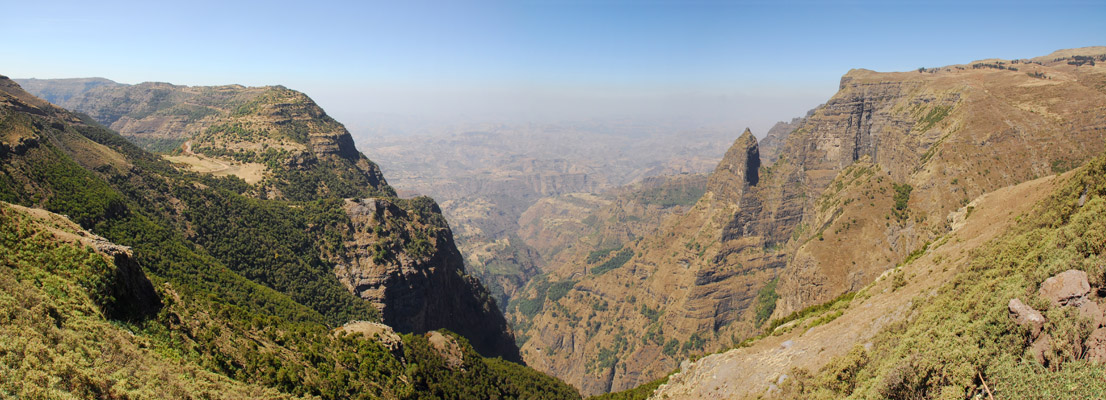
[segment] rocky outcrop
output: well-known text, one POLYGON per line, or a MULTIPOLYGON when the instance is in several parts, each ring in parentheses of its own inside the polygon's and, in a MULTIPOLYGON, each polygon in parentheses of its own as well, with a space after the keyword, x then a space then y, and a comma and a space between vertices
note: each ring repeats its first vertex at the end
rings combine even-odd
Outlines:
POLYGON ((383 322, 401 332, 420 333, 440 329, 447 329, 468 338, 475 349, 485 356, 521 361, 512 334, 494 301, 478 280, 466 274, 461 256, 453 242, 452 234, 441 218, 437 205, 427 198, 414 199, 401 207, 392 201, 379 198, 347 199, 343 208, 352 222, 352 232, 341 253, 336 255, 335 273, 339 281, 357 296, 373 304, 381 313, 383 322))
POLYGON ((778 159, 781 149, 785 145, 787 137, 802 125, 813 114, 814 110, 810 110, 804 117, 797 117, 788 122, 781 121, 776 123, 769 129, 764 138, 759 141, 760 153, 764 164, 770 165, 778 159))
POLYGON ((105 301, 99 305, 104 315, 111 319, 138 322, 155 315, 161 310, 163 304, 159 295, 141 267, 134 259, 132 251, 129 247, 115 244, 102 237, 88 232, 67 217, 44 210, 0 202, 0 208, 10 208, 34 219, 38 229, 49 232, 58 241, 77 243, 92 250, 110 260, 114 268, 106 272, 109 276, 105 279, 106 287, 100 289, 106 292, 96 295, 105 301))
POLYGON ((87 114, 98 122, 115 130, 132 142, 148 150, 162 153, 183 149, 186 156, 194 152, 225 164, 248 161, 279 169, 265 172, 267 179, 261 180, 257 192, 271 198, 285 197, 297 200, 308 200, 315 197, 346 197, 358 195, 387 195, 395 193, 387 184, 379 168, 357 150, 349 132, 305 94, 281 86, 247 87, 236 85, 201 87, 183 86, 152 82, 130 85, 112 83, 75 87, 66 80, 36 80, 35 87, 43 94, 62 90, 66 95, 54 97, 58 105, 87 114))
POLYGON ((556 307, 548 307, 523 334, 531 337, 522 350, 533 364, 578 386, 585 393, 626 388, 668 372, 684 352, 649 341, 629 351, 615 347, 617 330, 638 336, 663 332, 663 339, 691 350, 703 336, 707 351, 756 334, 763 323, 864 287, 949 231, 948 216, 984 193, 1058 172, 1070 158, 1075 166, 1103 150, 1102 134, 1106 134, 1106 94, 1094 88, 1103 84, 1103 77, 1060 62, 1020 67, 1058 77, 1046 83, 1023 71, 945 67, 926 72, 881 73, 857 69, 842 77, 839 92, 805 118, 787 134, 776 161, 768 165, 753 138, 738 138, 712 176, 708 192, 690 211, 633 245, 633 256, 623 267, 592 277, 577 263, 564 267, 560 279, 580 279, 556 307), (626 370, 573 367, 612 352, 626 370), (569 335, 548 333, 569 324, 589 324, 592 330, 575 329, 572 352, 561 349, 569 335), (603 302, 620 305, 618 311, 601 312, 603 302), (771 306, 758 305, 756 298, 779 299, 771 306), (649 318, 653 309, 664 310, 656 321, 649 318), (637 299, 633 307, 626 306, 626 298, 637 299))
POLYGON ((1055 306, 1079 306, 1087 301, 1087 296, 1091 290, 1085 271, 1073 270, 1068 270, 1047 279, 1042 283, 1038 291, 1039 296, 1050 301, 1055 306))
POLYGON ((143 270, 134 259, 130 249, 101 240, 97 240, 93 246, 97 251, 111 258, 115 262, 114 281, 111 287, 112 300, 107 307, 107 314, 114 319, 137 321, 156 315, 162 306, 161 299, 143 270))
POLYGON ((355 146, 351 135, 347 132, 337 132, 335 133, 312 133, 308 135, 309 141, 309 145, 314 155, 321 160, 332 160, 335 158, 339 158, 355 162, 361 156, 355 146))
POLYGON ((352 321, 334 329, 335 334, 343 333, 356 334, 361 334, 369 338, 379 341, 384 347, 388 349, 394 354, 401 357, 403 353, 403 342, 401 337, 389 326, 381 323, 366 321, 352 321))
POLYGON ((1092 332, 1092 333, 1084 343, 1084 346, 1086 350, 1085 358, 1092 362, 1100 364, 1106 364, 1106 328, 1098 328, 1092 332))
POLYGON ((1018 299, 1010 299, 1008 306, 1011 318, 1020 325, 1027 326, 1030 330, 1032 339, 1036 339, 1040 334, 1046 321, 1044 317, 1036 310, 1028 306, 1018 299))
POLYGON ((460 368, 464 362, 464 355, 461 346, 454 337, 443 334, 437 331, 427 332, 426 337, 432 348, 443 360, 446 368, 453 370, 460 368))
MULTIPOLYGON (((1073 346, 1075 355, 1099 363, 1106 363, 1106 328, 1102 328, 1106 322, 1106 318, 1098 304, 1101 300, 1092 291, 1086 272, 1079 270, 1067 270, 1046 279, 1038 288, 1038 295, 1056 308, 1067 307, 1076 307, 1080 315, 1094 332, 1082 343, 1067 344, 1073 346)), ((1054 332, 1045 332, 1043 328, 1048 320, 1037 311, 1017 299, 1011 299, 1009 303, 1010 315, 1014 322, 1029 328, 1031 342, 1029 349, 1033 356, 1040 364, 1058 368, 1058 363, 1062 360, 1054 357, 1052 344, 1054 332)))
POLYGON ((742 196, 749 187, 756 186, 759 181, 759 171, 761 163, 759 150, 756 139, 747 127, 723 157, 709 179, 707 190, 715 194, 716 200, 738 203, 742 200, 742 196))

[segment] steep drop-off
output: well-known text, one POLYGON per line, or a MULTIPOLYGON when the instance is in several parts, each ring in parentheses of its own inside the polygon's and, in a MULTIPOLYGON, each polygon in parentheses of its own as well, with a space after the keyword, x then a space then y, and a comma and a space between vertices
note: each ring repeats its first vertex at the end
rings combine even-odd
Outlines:
POLYGON ((713 173, 706 194, 689 212, 666 223, 659 233, 636 241, 616 267, 585 273, 578 262, 556 266, 548 282, 561 282, 566 288, 531 318, 522 317, 523 356, 531 365, 565 379, 589 394, 628 388, 664 375, 688 355, 728 348, 755 334, 770 321, 863 287, 951 228, 945 217, 981 194, 1071 168, 1103 151, 1106 127, 1106 77, 1101 66, 1075 62, 1075 57, 1106 58, 1105 48, 1087 48, 1061 52, 1031 60, 985 60, 963 65, 896 73, 854 70, 843 76, 838 94, 806 116, 785 138, 775 162, 765 164, 753 135, 741 135, 713 173))
MULTIPOLYGON (((181 259, 214 261, 241 276, 279 292, 298 304, 281 312, 333 326, 355 319, 380 319, 403 332, 418 333, 445 328, 468 337, 476 349, 487 356, 518 360, 517 348, 501 313, 478 281, 466 275, 448 227, 432 199, 397 200, 373 164, 356 151, 344 130, 302 94, 278 87, 258 89, 259 97, 242 105, 229 118, 271 128, 262 136, 237 136, 232 132, 209 129, 191 138, 194 143, 231 143, 239 148, 234 157, 257 156, 245 148, 275 140, 289 142, 288 136, 304 132, 307 143, 301 152, 283 152, 265 161, 275 174, 255 186, 236 179, 196 173, 138 149, 110 131, 27 94, 5 77, 2 83, 3 174, 0 178, 0 199, 64 212, 84 226, 124 244, 146 243, 145 253, 158 259, 155 272, 191 282, 201 278, 182 269, 181 259), (338 196, 385 196, 374 201, 392 204, 390 214, 365 221, 338 196), (394 277, 372 284, 385 295, 369 296, 342 279, 357 275, 394 277), (181 245, 201 255, 196 257, 158 247, 181 245), (280 189, 281 185, 320 188, 296 193, 280 189), (379 256, 384 262, 353 262, 359 257, 369 260, 379 256), (380 251, 365 255, 364 246, 376 246, 380 251)), ((181 91, 207 93, 207 88, 177 88, 181 91)), ((243 293, 223 293, 229 300, 250 295, 243 293)), ((218 285, 220 291, 236 291, 234 285, 218 285)))

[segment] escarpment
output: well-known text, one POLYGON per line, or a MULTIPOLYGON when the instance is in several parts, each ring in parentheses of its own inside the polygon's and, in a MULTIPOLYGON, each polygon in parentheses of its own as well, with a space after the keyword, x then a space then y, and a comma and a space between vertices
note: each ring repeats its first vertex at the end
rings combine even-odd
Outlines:
POLYGON ((382 321, 399 331, 419 333, 440 329, 447 329, 466 337, 477 351, 490 357, 499 356, 512 361, 521 361, 511 332, 491 296, 479 281, 465 273, 462 258, 436 204, 428 198, 401 200, 414 208, 409 210, 397 206, 394 200, 376 198, 346 199, 342 208, 352 221, 352 235, 344 243, 345 251, 338 254, 334 270, 340 282, 357 296, 373 304, 381 313, 382 321))
POLYGON ((351 197, 371 195, 394 195, 378 166, 358 151, 349 132, 305 94, 281 86, 247 87, 236 85, 197 87, 148 82, 135 85, 109 83, 75 87, 67 80, 32 80, 33 86, 41 94, 57 93, 58 105, 86 114, 147 150, 169 154, 169 160, 198 172, 238 176, 256 185, 255 194, 262 197, 295 200, 306 200, 318 197, 351 197))
MULTIPOLYGON (((133 85, 92 85, 77 93, 66 93, 63 104, 87 113, 104 124, 120 129, 123 136, 150 150, 162 150, 175 167, 218 177, 253 169, 262 175, 255 181, 230 181, 225 188, 242 195, 206 190, 208 185, 227 185, 222 180, 164 190, 157 202, 171 207, 164 219, 178 222, 189 237, 237 272, 311 306, 334 323, 344 323, 343 318, 367 319, 374 307, 383 322, 404 333, 421 333, 445 328, 466 337, 477 351, 486 356, 521 361, 511 331, 491 296, 478 280, 468 275, 451 231, 436 203, 428 198, 398 199, 376 164, 358 151, 349 132, 305 94, 279 86, 252 88, 238 86, 194 87, 155 83, 133 85)), ((38 88, 51 91, 49 83, 40 81, 38 88)))
MULTIPOLYGON (((732 347, 795 312, 861 289, 892 268, 921 253, 952 228, 946 217, 985 193, 1066 170, 1102 152, 1106 137, 1106 81, 1098 66, 1067 62, 1071 55, 1024 60, 993 60, 908 72, 886 73, 852 69, 842 78, 839 92, 783 133, 773 135, 778 153, 774 161, 766 161, 751 134, 740 137, 712 174, 707 192, 691 210, 666 222, 659 232, 629 244, 615 264, 613 255, 591 262, 582 257, 555 267, 547 285, 562 284, 571 288, 551 299, 548 288, 531 284, 527 299, 542 302, 541 310, 531 317, 517 313, 524 359, 533 366, 559 376, 590 394, 629 388, 663 375, 689 355, 732 347)), ((1081 57, 1099 57, 1106 53, 1101 47, 1077 50, 1081 57)))

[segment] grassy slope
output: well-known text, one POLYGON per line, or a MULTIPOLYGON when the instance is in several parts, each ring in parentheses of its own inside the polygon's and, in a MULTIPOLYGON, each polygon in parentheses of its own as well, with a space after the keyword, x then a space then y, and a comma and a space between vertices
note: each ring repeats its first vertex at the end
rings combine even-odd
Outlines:
MULTIPOLYGON (((14 352, 2 354, 6 368, 19 373, 1 374, 0 385, 11 392, 37 397, 34 387, 57 392, 46 396, 111 397, 102 391, 134 381, 134 395, 120 394, 120 398, 174 397, 181 398, 205 394, 204 380, 227 383, 228 390, 212 389, 210 396, 232 398, 239 387, 255 391, 245 397, 265 397, 274 390, 290 395, 329 398, 424 398, 428 389, 416 383, 438 379, 453 398, 532 398, 536 392, 554 399, 579 397, 567 384, 512 364, 483 360, 466 345, 466 371, 488 370, 484 363, 495 363, 493 374, 458 373, 439 376, 416 366, 435 362, 426 355, 399 360, 377 342, 357 337, 334 338, 327 323, 354 317, 372 319, 372 315, 341 300, 345 290, 318 304, 304 305, 314 287, 295 289, 296 278, 314 274, 324 267, 309 249, 315 247, 310 238, 293 238, 290 244, 275 239, 316 222, 316 226, 336 223, 325 214, 311 213, 311 207, 325 204, 262 203, 240 197, 244 184, 232 178, 214 178, 180 172, 106 129, 92 125, 58 123, 58 110, 34 116, 0 108, 0 133, 11 131, 31 132, 40 140, 20 153, 6 153, 0 165, 0 200, 41 207, 67 215, 83 227, 134 249, 135 259, 147 271, 166 305, 155 315, 129 322, 113 321, 94 316, 68 345, 43 354, 34 361, 14 352), (267 286, 242 277, 256 271, 228 269, 241 253, 192 242, 208 240, 197 228, 218 236, 221 223, 232 224, 232 234, 280 244, 268 250, 291 256, 289 263, 269 263, 275 268, 269 275, 253 277, 267 286), (130 361, 141 362, 150 357, 150 368, 169 363, 186 375, 193 370, 207 378, 187 377, 179 392, 164 392, 150 383, 158 380, 132 367, 139 378, 128 379, 130 361), (123 163, 99 164, 100 158, 81 159, 70 149, 105 147, 119 156, 123 163), (127 348, 122 357, 88 362, 100 348, 127 348), (133 341, 154 351, 141 356, 113 338, 134 334, 133 341), (285 210, 303 206, 290 222, 261 227, 286 216, 285 210), (66 387, 65 379, 88 375, 91 383, 66 387), (181 212, 189 207, 208 213, 204 216, 181 212), (54 363, 75 360, 55 372, 54 363), (40 387, 21 383, 28 379, 39 379, 40 387), (118 377, 96 371, 125 371, 118 377)), ((1 341, 15 350, 36 343, 59 344, 43 331, 11 331, 1 341)), ((28 292, 26 298, 47 298, 57 295, 37 281, 18 278, 14 282, 4 281, 16 292, 28 292)), ((33 309, 29 315, 10 303, 2 311, 26 320, 31 327, 52 324, 52 316, 33 309)), ((64 314, 81 312, 82 304, 59 304, 54 307, 64 314)), ((25 240, 19 238, 1 249, 0 254, 12 254, 25 240)), ((271 253, 246 257, 255 265, 267 264, 257 258, 271 253)), ((37 251, 26 251, 29 257, 37 257, 37 251)), ((7 263, 17 267, 33 262, 7 263)))
POLYGON ((915 300, 910 319, 882 330, 867 351, 860 346, 812 375, 805 371, 794 371, 795 378, 785 389, 785 398, 963 398, 978 394, 984 379, 997 398, 1041 399, 1050 398, 1100 398, 1106 395, 1106 373, 1102 367, 1079 359, 1078 347, 1093 329, 1071 309, 1056 309, 1035 296, 1038 285, 1050 276, 1071 268, 1086 271, 1095 286, 1104 282, 1102 253, 1106 240, 1106 158, 1099 157, 1068 178, 1048 199, 1038 205, 1007 233, 973 253, 964 267, 931 298, 915 300), (1044 312, 1049 321, 1044 330, 1054 337, 1047 368, 1036 362, 1028 351, 1029 337, 1026 328, 1015 325, 1007 315, 1007 300, 1020 298, 1044 312), (1088 200, 1080 207, 1079 200, 1085 189, 1088 200))
POLYGON ((39 398, 132 398, 185 397, 189 394, 217 398, 283 398, 276 390, 229 379, 201 368, 196 363, 177 360, 160 354, 147 337, 135 336, 127 326, 107 320, 101 312, 98 299, 102 298, 114 267, 105 257, 80 244, 60 241, 52 231, 26 214, 0 202, 0 279, 0 376, 0 397, 39 398))

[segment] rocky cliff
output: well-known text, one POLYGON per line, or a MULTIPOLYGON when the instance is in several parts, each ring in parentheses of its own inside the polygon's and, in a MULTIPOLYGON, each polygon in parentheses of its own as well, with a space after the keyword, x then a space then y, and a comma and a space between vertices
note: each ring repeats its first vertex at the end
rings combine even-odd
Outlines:
POLYGON ((800 122, 786 137, 775 162, 765 163, 751 134, 738 139, 711 176, 707 193, 688 213, 665 224, 659 233, 639 240, 613 268, 588 271, 575 261, 555 268, 554 276, 571 289, 546 304, 519 335, 529 339, 522 348, 524 360, 591 393, 624 389, 663 375, 687 355, 736 345, 770 321, 863 287, 951 228, 945 217, 982 193, 1066 170, 1102 151, 1106 134, 1106 76, 1088 63, 1068 63, 1076 57, 1104 57, 1105 48, 1089 48, 1028 60, 991 60, 895 74, 853 69, 841 79, 839 92, 800 122))
POLYGON ((782 121, 778 122, 769 129, 764 138, 759 141, 759 146, 762 159, 765 165, 770 165, 776 161, 782 148, 785 143, 788 136, 802 125, 808 117, 812 115, 815 110, 811 110, 803 117, 797 117, 788 122, 782 121))
POLYGON ((353 233, 344 244, 345 251, 335 254, 337 262, 334 268, 338 280, 357 296, 370 302, 381 311, 382 321, 400 331, 420 333, 438 329, 447 329, 466 337, 481 354, 500 356, 511 361, 521 361, 510 330, 491 296, 475 278, 464 274, 462 257, 454 244, 452 234, 442 218, 437 205, 427 198, 408 200, 408 210, 397 206, 394 199, 365 198, 345 200, 343 209, 351 220, 353 233))
POLYGON ((349 132, 304 94, 280 86, 260 87, 226 86, 194 87, 152 82, 130 85, 92 80, 95 84, 75 85, 74 80, 23 80, 35 89, 34 94, 45 95, 60 92, 65 95, 54 95, 58 105, 85 114, 148 150, 174 154, 171 160, 201 172, 226 172, 257 184, 256 192, 266 197, 302 200, 317 196, 330 197, 349 197, 360 195, 394 194, 377 166, 357 150, 349 132))
MULTIPOLYGON (((101 85, 73 95, 64 103, 89 113, 100 121, 123 130, 124 136, 140 144, 152 144, 145 139, 166 138, 182 141, 182 146, 164 157, 183 170, 211 164, 240 171, 254 165, 265 170, 263 179, 231 187, 253 200, 230 198, 218 191, 205 192, 206 185, 173 190, 159 187, 158 204, 172 205, 165 218, 181 224, 181 230, 240 273, 335 316, 358 315, 362 306, 351 305, 334 290, 348 291, 380 311, 381 320, 401 332, 418 333, 445 328, 465 336, 481 354, 519 361, 517 346, 501 312, 479 281, 467 274, 450 229, 436 203, 428 198, 398 199, 376 165, 356 149, 349 133, 304 94, 281 87, 247 88, 238 86, 192 87, 155 83, 136 85, 101 85), (309 210, 303 222, 295 215, 277 215, 263 209, 276 205, 276 201, 291 201, 280 209, 309 210), (266 243, 267 238, 242 238, 241 234, 274 233, 280 242, 266 243), (322 274, 315 253, 335 265, 332 270, 322 274), (302 259, 289 261, 280 253, 297 252, 302 259), (286 224, 303 224, 283 233, 275 234, 286 224), (324 227, 322 222, 338 215, 340 222, 324 227), (248 249, 227 250, 240 245, 248 249)), ((121 159, 98 145, 81 143, 92 150, 71 146, 92 169, 104 160, 121 159)), ((57 108, 25 93, 9 80, 3 80, 28 101, 16 103, 51 109, 57 108)), ((20 143, 13 129, 3 148, 16 148, 20 143)), ((221 177, 218 170, 201 170, 221 177)))

